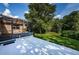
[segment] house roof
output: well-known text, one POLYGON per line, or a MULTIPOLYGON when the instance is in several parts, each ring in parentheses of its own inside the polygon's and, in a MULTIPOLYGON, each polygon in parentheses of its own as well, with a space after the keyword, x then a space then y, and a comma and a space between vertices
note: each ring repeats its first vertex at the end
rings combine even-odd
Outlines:
POLYGON ((7 20, 19 20, 27 22, 27 20, 22 19, 18 18, 14 18, 9 16, 7 16, 0 14, 0 18, 7 20))

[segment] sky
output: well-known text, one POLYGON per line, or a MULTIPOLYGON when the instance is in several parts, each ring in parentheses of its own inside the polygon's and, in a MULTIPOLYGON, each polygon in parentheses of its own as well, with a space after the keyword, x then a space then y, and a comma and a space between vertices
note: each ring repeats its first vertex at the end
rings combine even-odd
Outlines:
POLYGON ((71 13, 73 11, 79 10, 79 3, 59 3, 57 4, 56 5, 56 10, 55 14, 56 16, 54 17, 62 18, 64 18, 62 17, 71 13))
POLYGON ((22 3, 0 3, 0 13, 7 16, 7 15, 12 17, 17 18, 26 19, 24 17, 24 13, 27 13, 29 8, 28 9, 28 4, 22 3))
MULTIPOLYGON (((28 13, 29 7, 28 9, 28 4, 24 3, 0 3, 0 14, 1 12, 4 16, 5 15, 16 18, 26 19, 24 17, 24 13, 28 13)), ((56 9, 55 14, 55 18, 63 18, 63 16, 67 15, 73 11, 78 10, 79 10, 79 4, 77 2, 76 4, 74 3, 75 4, 69 3, 56 3, 56 9)))

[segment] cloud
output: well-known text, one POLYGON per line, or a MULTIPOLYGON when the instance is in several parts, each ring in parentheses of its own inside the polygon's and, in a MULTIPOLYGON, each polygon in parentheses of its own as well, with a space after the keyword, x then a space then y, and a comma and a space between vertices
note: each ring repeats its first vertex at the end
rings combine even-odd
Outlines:
POLYGON ((27 11, 23 12, 25 13, 29 13, 28 9, 27 11))
POLYGON ((5 11, 1 14, 8 16, 10 16, 11 15, 11 11, 9 9, 5 9, 5 11))
POLYGON ((20 16, 14 16, 14 18, 18 18, 20 16))
POLYGON ((12 15, 10 10, 9 9, 5 9, 5 10, 2 14, 6 16, 8 16, 14 18, 18 18, 20 16, 14 16, 12 15))
POLYGON ((7 7, 10 5, 7 3, 3 3, 4 6, 7 7))
POLYGON ((58 18, 61 19, 63 17, 61 15, 57 15, 55 16, 54 17, 54 18, 58 18))
POLYGON ((19 16, 14 16, 10 15, 9 17, 15 18, 19 18, 19 16))

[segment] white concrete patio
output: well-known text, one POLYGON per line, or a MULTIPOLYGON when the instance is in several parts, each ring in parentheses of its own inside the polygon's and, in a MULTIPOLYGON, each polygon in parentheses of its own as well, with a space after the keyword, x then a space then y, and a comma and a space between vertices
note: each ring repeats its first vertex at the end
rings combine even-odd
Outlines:
POLYGON ((79 55, 79 51, 74 50, 60 45, 48 42, 34 37, 31 35, 32 36, 28 36, 19 38, 16 39, 15 43, 9 44, 10 45, 0 46, 0 55, 79 55))

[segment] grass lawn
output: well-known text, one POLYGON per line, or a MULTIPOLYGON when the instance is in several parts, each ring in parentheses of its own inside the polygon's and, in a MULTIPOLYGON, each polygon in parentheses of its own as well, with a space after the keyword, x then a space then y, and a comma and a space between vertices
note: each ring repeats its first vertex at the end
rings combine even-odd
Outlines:
POLYGON ((65 37, 59 36, 59 34, 52 32, 44 34, 35 34, 34 36, 38 38, 40 38, 44 40, 46 40, 50 42, 58 44, 69 47, 71 48, 79 51, 79 41, 77 40, 65 37))

